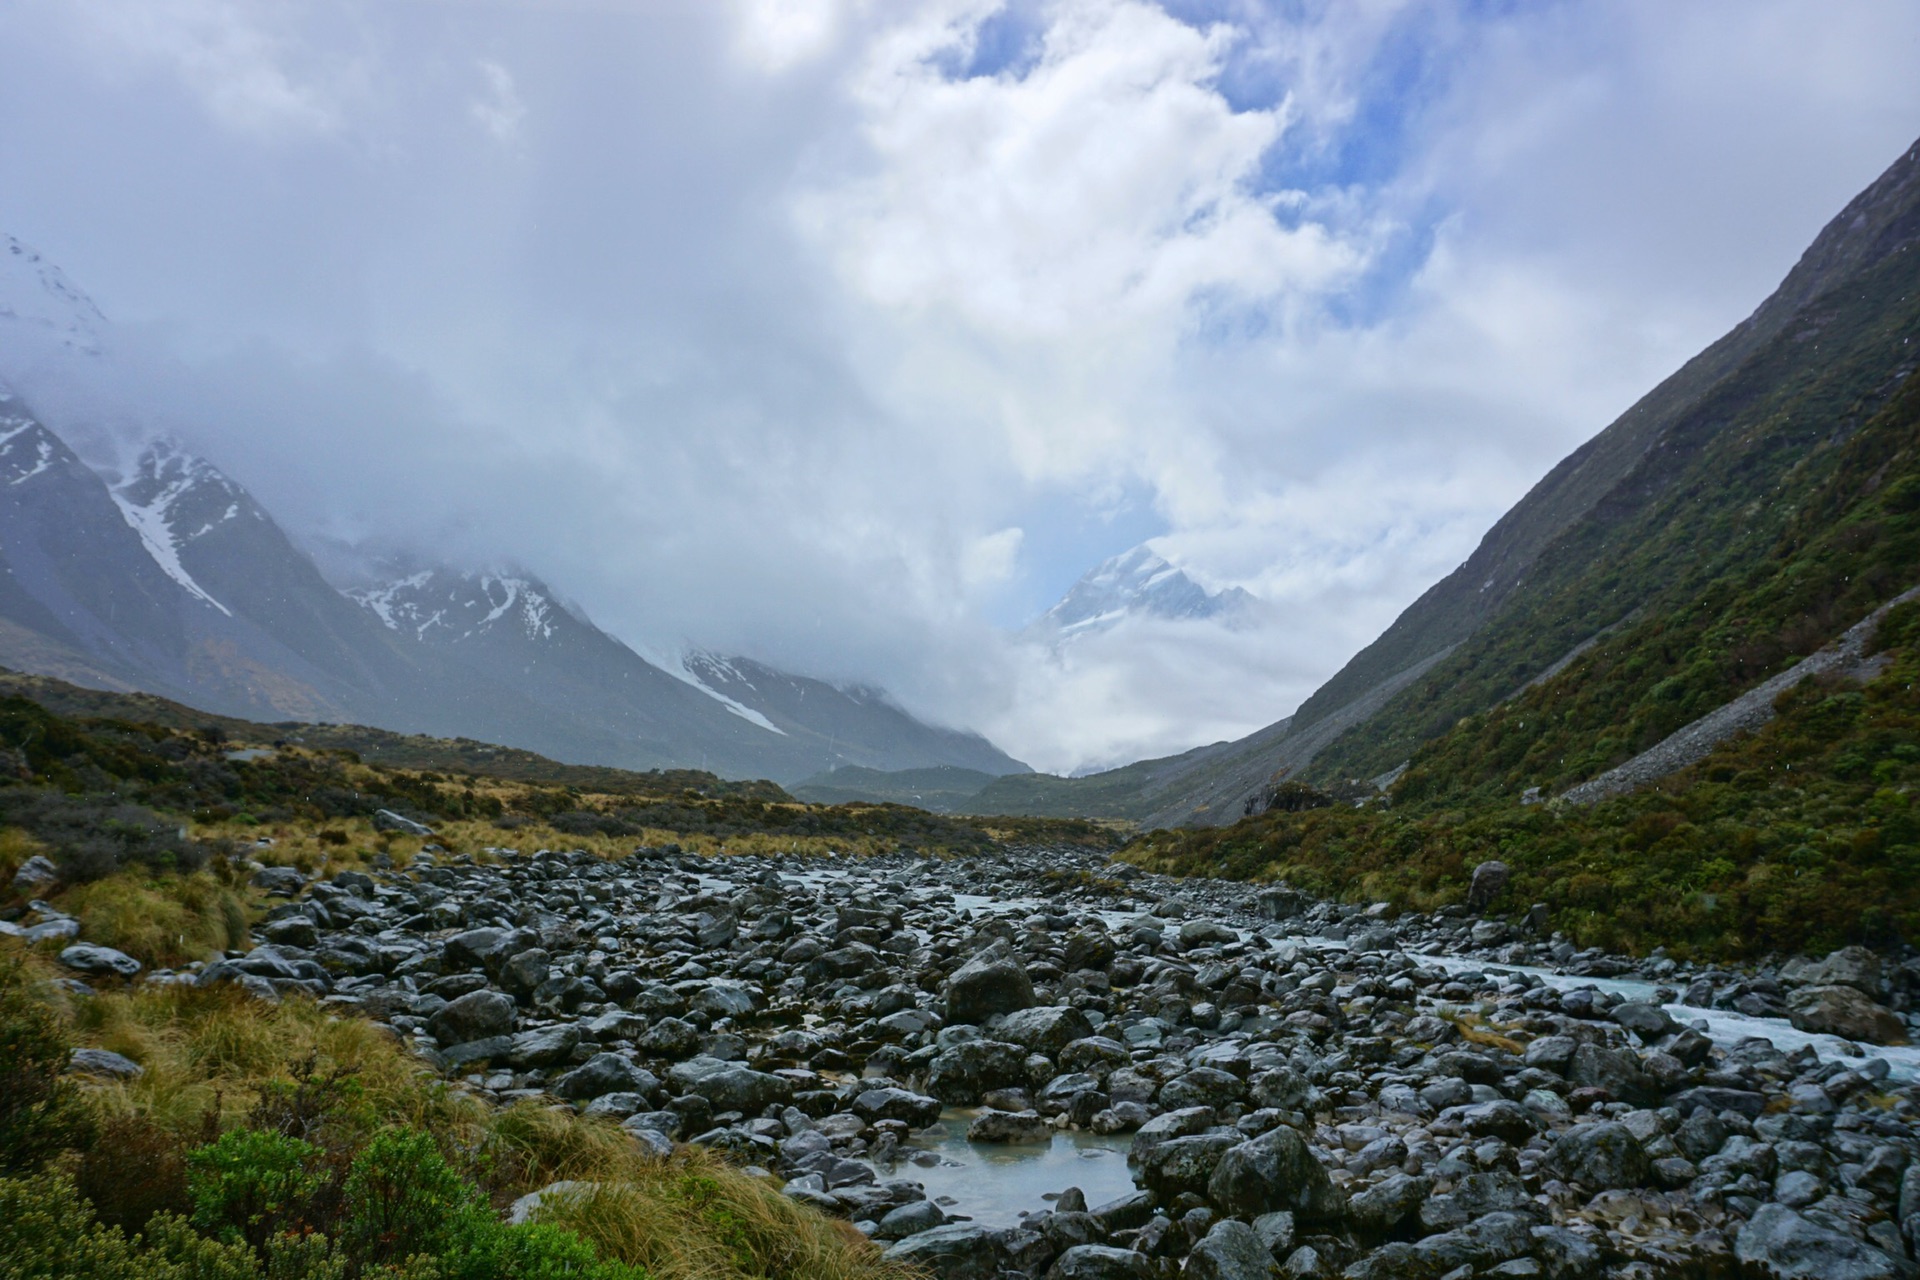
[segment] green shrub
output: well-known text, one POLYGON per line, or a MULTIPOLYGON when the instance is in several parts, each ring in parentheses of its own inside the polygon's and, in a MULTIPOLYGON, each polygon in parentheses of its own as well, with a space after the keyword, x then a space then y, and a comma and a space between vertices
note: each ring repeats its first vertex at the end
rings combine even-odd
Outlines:
POLYGON ((195 1234, 185 1221, 171 1215, 157 1215, 145 1236, 130 1242, 118 1229, 96 1222, 91 1206, 65 1177, 45 1176, 25 1179, 0 1179, 0 1280, 259 1280, 252 1253, 240 1245, 223 1245, 195 1234))
POLYGON ((283 1232, 311 1226, 310 1203, 324 1187, 324 1177, 316 1170, 322 1150, 309 1143, 277 1133, 245 1128, 232 1130, 188 1155, 188 1192, 194 1205, 194 1225, 227 1240, 241 1240, 262 1253, 269 1240, 283 1232))
POLYGON ((343 1239, 356 1260, 383 1264, 419 1254, 439 1254, 455 1236, 474 1231, 473 1218, 487 1214, 477 1189, 449 1166, 431 1136, 417 1131, 389 1127, 375 1134, 353 1162, 346 1180, 343 1239))
POLYGON ((64 1078, 72 1047, 58 1016, 29 990, 29 973, 19 955, 0 955, 0 1173, 33 1172, 50 1156, 83 1140, 87 1130, 86 1115, 75 1084, 64 1078))

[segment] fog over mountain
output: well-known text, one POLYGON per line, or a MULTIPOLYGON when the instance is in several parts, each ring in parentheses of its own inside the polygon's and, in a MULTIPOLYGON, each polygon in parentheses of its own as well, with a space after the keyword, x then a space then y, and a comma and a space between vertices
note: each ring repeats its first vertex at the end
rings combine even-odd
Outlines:
POLYGON ((641 658, 738 725, 817 688, 888 698, 929 725, 982 732, 1007 755, 1062 772, 1234 738, 1286 715, 1473 546, 1547 468, 1756 305, 1830 216, 1911 139, 1920 116, 1920 10, 1896 0, 1833 7, 1760 0, 1673 6, 1281 5, 1087 0, 447 6, 20 0, 0 16, 0 373, 72 458, 20 426, 6 465, 89 468, 146 554, 138 581, 200 598, 208 635, 239 616, 322 670, 320 595, 244 600, 257 575, 218 576, 219 546, 264 511, 302 570, 355 588, 378 634, 508 664, 533 600, 641 658), (1100 568, 1146 547, 1200 594, 1159 577, 1160 597, 1099 595, 1100 568), (1027 628, 1058 605, 1072 642, 1027 628), (236 487, 192 483, 197 459, 236 487))

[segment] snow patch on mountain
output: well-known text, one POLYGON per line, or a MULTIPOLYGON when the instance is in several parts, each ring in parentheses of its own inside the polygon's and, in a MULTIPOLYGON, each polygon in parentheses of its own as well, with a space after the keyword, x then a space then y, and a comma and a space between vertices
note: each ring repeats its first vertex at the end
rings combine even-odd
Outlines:
POLYGON ((430 568, 382 584, 349 590, 346 594, 374 614, 388 629, 411 631, 416 639, 461 642, 486 634, 504 621, 517 626, 530 641, 541 642, 553 639, 563 609, 543 585, 530 578, 497 573, 467 574, 430 568))
POLYGON ((1228 617, 1249 606, 1255 598, 1238 586, 1212 593, 1185 572, 1143 544, 1107 560, 1083 576, 1051 609, 1027 628, 1029 634, 1059 641, 1111 628, 1132 615, 1181 620, 1205 620, 1228 617))
POLYGON ((161 440, 151 443, 139 456, 130 477, 109 489, 113 500, 156 564, 192 595, 231 617, 231 611, 193 578, 180 559, 182 548, 239 515, 242 492, 210 463, 187 452, 175 441, 161 440), (221 512, 210 519, 202 516, 191 530, 182 527, 182 520, 194 518, 179 512, 182 507, 206 508, 207 488, 217 489, 212 505, 221 512))
POLYGON ((750 678, 726 658, 702 651, 693 651, 683 655, 679 663, 669 665, 667 669, 721 704, 731 713, 763 729, 787 737, 784 730, 775 725, 765 714, 718 690, 709 682, 744 685, 748 689, 754 688, 750 678))

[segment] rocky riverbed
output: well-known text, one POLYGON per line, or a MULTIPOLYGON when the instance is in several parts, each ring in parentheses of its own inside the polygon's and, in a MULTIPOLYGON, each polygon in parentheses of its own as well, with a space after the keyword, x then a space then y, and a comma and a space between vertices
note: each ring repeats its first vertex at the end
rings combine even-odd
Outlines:
MULTIPOLYGON (((408 868, 308 882, 291 868, 261 869, 258 881, 282 897, 250 953, 134 981, 237 982, 266 1000, 302 993, 385 1024, 464 1088, 498 1103, 537 1098, 616 1118, 639 1143, 665 1154, 678 1142, 719 1149, 939 1275, 957 1277, 1528 1277, 1779 1276, 1847 1280, 1920 1275, 1909 1258, 1920 1215, 1914 1051, 1859 1043, 1905 1039, 1915 971, 1857 949, 1760 971, 1709 970, 1598 954, 1468 910, 1403 917, 1309 900, 1282 888, 1154 877, 1073 849, 1015 849, 993 858, 705 859, 645 848, 618 862, 547 851, 482 864, 425 853, 408 868)), ((78 973, 121 979, 138 964, 79 940, 62 955, 78 973)), ((1511 917, 1497 864, 1475 880, 1476 905, 1511 917)), ((75 1068, 106 1073, 132 1066, 88 1059, 75 1068)))

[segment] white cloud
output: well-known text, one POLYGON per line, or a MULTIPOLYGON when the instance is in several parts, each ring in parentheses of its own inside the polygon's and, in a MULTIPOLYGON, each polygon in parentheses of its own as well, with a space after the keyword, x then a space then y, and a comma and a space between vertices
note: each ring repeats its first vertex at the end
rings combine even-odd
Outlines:
POLYGON ((341 112, 333 90, 303 72, 291 5, 247 4, 232 0, 90 0, 86 3, 56 5, 66 18, 113 60, 126 67, 153 65, 164 69, 223 126, 257 137, 330 131, 340 123, 341 112))
POLYGON ((299 531, 527 564, 617 632, 660 649, 683 640, 889 688, 917 712, 989 730, 1012 753, 1056 769, 1174 750, 1278 718, 1443 571, 1540 473, 1759 300, 1825 219, 1920 132, 1919 10, 1901 0, 1819 9, 1785 0, 1505 8, 1386 0, 1283 6, 1228 0, 1220 24, 1179 22, 1147 0, 743 0, 727 5, 336 6, 315 0, 28 0, 0 8, 0 225, 41 247, 116 317, 139 320, 132 411, 201 445, 299 531), (1244 584, 1269 603, 1261 626, 1233 634, 1176 622, 1121 626, 1057 659, 1016 645, 987 622, 1038 611, 1089 566, 1147 537, 1211 585, 1244 584))
POLYGON ((518 142, 527 110, 509 70, 498 62, 483 58, 477 65, 484 82, 484 93, 471 103, 470 110, 476 121, 497 141, 506 146, 518 142))

